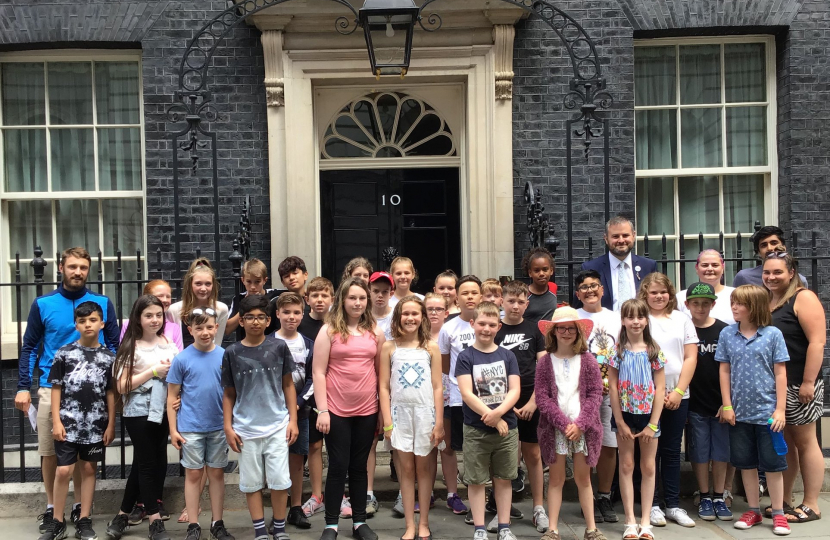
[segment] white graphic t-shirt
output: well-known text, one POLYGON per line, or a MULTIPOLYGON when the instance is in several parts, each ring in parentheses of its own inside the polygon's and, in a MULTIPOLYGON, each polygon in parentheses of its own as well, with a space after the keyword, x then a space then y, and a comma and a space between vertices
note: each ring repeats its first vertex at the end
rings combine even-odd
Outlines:
POLYGON ((475 336, 472 327, 468 321, 464 320, 460 316, 452 319, 444 324, 439 334, 438 343, 441 354, 450 354, 449 379, 449 406, 462 406, 462 399, 457 384, 455 373, 458 356, 464 349, 470 348, 475 341, 475 336))

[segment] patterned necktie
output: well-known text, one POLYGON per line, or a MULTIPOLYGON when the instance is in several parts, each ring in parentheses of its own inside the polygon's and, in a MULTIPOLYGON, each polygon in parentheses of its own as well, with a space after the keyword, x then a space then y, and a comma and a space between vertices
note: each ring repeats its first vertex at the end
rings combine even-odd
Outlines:
POLYGON ((619 309, 625 301, 631 299, 633 296, 630 282, 627 262, 623 261, 618 267, 617 278, 618 278, 617 291, 618 300, 617 304, 619 309))

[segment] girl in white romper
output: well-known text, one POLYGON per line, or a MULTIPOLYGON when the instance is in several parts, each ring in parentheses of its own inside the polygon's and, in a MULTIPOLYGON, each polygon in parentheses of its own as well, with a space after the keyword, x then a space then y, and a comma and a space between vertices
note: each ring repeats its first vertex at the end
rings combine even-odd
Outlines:
POLYGON ((406 528, 401 540, 431 540, 428 518, 431 494, 435 477, 434 462, 430 456, 443 437, 443 399, 441 377, 441 357, 437 344, 430 339, 430 324, 423 301, 415 295, 405 296, 394 308, 391 326, 392 340, 385 342, 381 352, 379 382, 379 394, 384 436, 390 441, 398 460, 398 474, 403 502, 406 528), (416 469, 420 496, 420 521, 417 529, 414 517, 416 469))

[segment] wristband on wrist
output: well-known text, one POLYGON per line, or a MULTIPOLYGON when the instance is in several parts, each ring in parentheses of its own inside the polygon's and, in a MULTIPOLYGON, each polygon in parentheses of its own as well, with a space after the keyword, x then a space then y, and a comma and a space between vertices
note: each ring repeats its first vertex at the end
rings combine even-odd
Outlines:
POLYGON ((677 387, 675 387, 674 390, 676 392, 682 396, 685 396, 685 392, 681 390, 677 387))
POLYGON ((649 422, 648 426, 652 431, 656 433, 659 429, 659 428, 657 425, 650 423, 649 422))
POLYGON ((733 410, 733 406, 729 405, 731 406, 723 406, 722 409, 724 411, 729 411, 733 410))
POLYGON ((159 378, 159 376, 157 372, 155 367, 152 368, 152 374, 155 376, 153 377, 159 378))
POLYGON ((393 424, 388 426, 383 426, 383 430, 384 432, 388 432, 393 430, 394 425, 393 424))
POLYGON ((324 413, 328 413, 330 412, 326 409, 322 410, 314 409, 315 412, 319 415, 324 413))

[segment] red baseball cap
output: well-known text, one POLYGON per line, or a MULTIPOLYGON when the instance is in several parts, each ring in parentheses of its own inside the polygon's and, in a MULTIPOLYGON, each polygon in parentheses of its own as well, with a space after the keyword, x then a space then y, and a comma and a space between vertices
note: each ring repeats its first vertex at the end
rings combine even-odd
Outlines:
POLYGON ((393 279, 389 273, 381 271, 379 271, 371 274, 369 279, 369 283, 373 283, 381 279, 384 279, 388 281, 393 289, 395 288, 395 284, 393 279))

